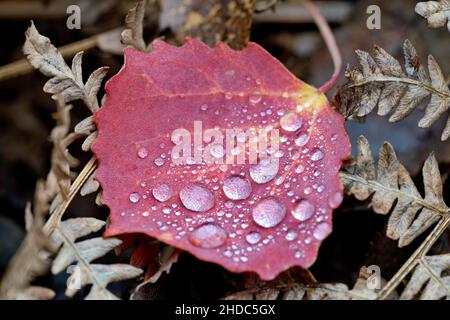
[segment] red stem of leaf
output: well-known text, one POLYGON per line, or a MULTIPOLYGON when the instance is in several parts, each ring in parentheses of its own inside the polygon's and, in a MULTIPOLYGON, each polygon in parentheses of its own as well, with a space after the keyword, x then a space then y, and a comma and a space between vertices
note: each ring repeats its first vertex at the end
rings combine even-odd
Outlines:
POLYGON ((334 72, 330 79, 318 89, 320 92, 325 93, 329 91, 335 84, 340 74, 342 66, 342 58, 334 36, 327 22, 318 9, 310 0, 303 0, 304 4, 308 10, 311 14, 315 22, 318 27, 332 57, 334 65, 334 72))

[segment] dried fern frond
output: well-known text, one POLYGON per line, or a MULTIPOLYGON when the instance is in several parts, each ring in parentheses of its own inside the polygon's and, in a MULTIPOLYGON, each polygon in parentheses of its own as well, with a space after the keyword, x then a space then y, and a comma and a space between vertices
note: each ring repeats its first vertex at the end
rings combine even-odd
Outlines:
MULTIPOLYGON (((378 105, 378 115, 384 116, 395 109, 388 121, 397 122, 409 116, 421 103, 425 98, 430 97, 425 113, 418 125, 423 128, 429 127, 437 121, 440 116, 450 108, 450 91, 441 69, 432 55, 428 55, 428 75, 415 49, 408 39, 403 44, 403 50, 405 62, 403 70, 399 62, 379 46, 374 46, 373 55, 361 50, 356 51, 360 67, 348 66, 345 74, 348 80, 346 84, 340 88, 334 98, 334 102, 341 113, 348 117, 360 118, 366 116, 378 105)), ((446 140, 450 135, 450 117, 441 136, 441 140, 446 140)))
MULTIPOLYGON (((82 150, 89 151, 93 142, 97 136, 97 131, 91 115, 76 125, 73 133, 70 133, 70 112, 71 106, 65 106, 65 102, 81 98, 93 114, 99 108, 97 97, 101 84, 109 68, 105 67, 98 68, 89 77, 87 81, 83 84, 82 71, 82 52, 77 53, 72 61, 72 68, 68 66, 57 49, 48 38, 40 35, 32 22, 26 33, 26 39, 23 50, 31 64, 45 75, 53 77, 44 85, 44 91, 53 93, 53 98, 58 100, 58 126, 52 131, 51 138, 55 146, 52 152, 52 168, 47 178, 47 184, 52 185, 58 185, 60 190, 49 187, 54 193, 48 197, 55 197, 50 208, 51 214, 67 200, 71 181, 74 175, 69 169, 77 164, 77 160, 68 153, 67 148, 73 141, 81 137, 86 137, 82 145, 82 150)), ((91 193, 99 190, 99 183, 93 182, 88 186, 91 193)), ((100 203, 100 196, 97 196, 97 203, 100 203)), ((92 176, 89 181, 95 181, 92 176)))
POLYGON ((361 268, 359 276, 351 290, 346 284, 340 283, 326 283, 322 284, 318 283, 307 284, 295 282, 291 277, 284 278, 270 282, 262 286, 234 293, 225 297, 224 300, 314 300, 372 300, 376 299, 377 295, 376 291, 369 288, 367 282, 371 275, 365 267, 361 268))
POLYGON ((43 231, 44 217, 48 210, 48 200, 46 196, 44 181, 38 181, 36 187, 34 198, 33 213, 32 213, 30 204, 28 202, 25 212, 25 217, 27 234, 21 245, 11 260, 0 282, 0 299, 28 299, 52 299, 55 295, 53 291, 47 288, 31 285, 31 283, 36 277, 44 274, 48 271, 50 246, 48 239, 43 231))
POLYGON ((78 160, 69 153, 68 148, 70 144, 80 137, 80 135, 74 133, 70 133, 70 128, 71 122, 70 115, 71 105, 66 105, 62 97, 58 95, 57 104, 57 111, 54 115, 56 122, 56 126, 51 130, 50 139, 53 144, 53 147, 51 157, 51 168, 48 174, 46 182, 47 186, 46 189, 48 198, 51 199, 59 194, 63 199, 67 199, 71 182, 75 174, 71 171, 71 167, 78 165, 78 160))
POLYGON ((438 300, 443 298, 450 299, 450 278, 449 274, 450 268, 450 254, 441 254, 443 255, 425 256, 419 260, 419 262, 415 268, 412 275, 405 288, 400 295, 400 299, 407 300, 417 299, 424 300, 438 300))
POLYGON ((138 1, 134 7, 130 9, 126 16, 125 20, 125 24, 126 28, 124 30, 121 34, 121 42, 125 45, 129 46, 142 51, 149 51, 149 46, 146 45, 143 35, 143 25, 144 21, 146 4, 147 0, 141 0, 143 1, 138 1))
POLYGON ((355 163, 349 171, 340 173, 341 179, 348 189, 348 193, 353 195, 359 200, 366 200, 373 194, 369 204, 375 212, 381 214, 387 214, 391 212, 387 228, 387 236, 392 239, 399 240, 399 248, 408 245, 418 236, 444 216, 448 215, 449 209, 444 202, 442 192, 442 182, 437 161, 434 154, 430 154, 423 167, 423 177, 425 193, 425 198, 420 194, 406 169, 398 160, 392 146, 386 141, 380 149, 378 165, 376 169, 369 143, 365 137, 360 136, 358 140, 358 155, 355 163))
POLYGON ((102 67, 94 71, 85 83, 83 83, 82 70, 81 65, 83 52, 77 53, 73 58, 71 68, 66 64, 61 54, 56 47, 52 45, 50 39, 40 34, 35 27, 33 21, 25 33, 26 39, 23 50, 29 62, 37 69, 41 71, 44 75, 52 77, 44 86, 44 91, 55 95, 59 94, 64 97, 65 102, 70 102, 81 98, 93 113, 98 109, 97 93, 103 79, 109 68, 107 67, 102 67))
POLYGON ((80 191, 80 194, 83 196, 97 192, 99 190, 100 186, 99 182, 95 179, 95 175, 96 171, 94 171, 94 173, 90 176, 89 177, 82 187, 80 191))
POLYGON ((71 297, 83 287, 92 283, 92 287, 85 299, 119 299, 108 290, 107 287, 108 283, 134 278, 141 274, 142 270, 126 264, 117 264, 107 265, 91 263, 93 261, 103 256, 122 243, 119 239, 111 238, 106 239, 99 237, 75 242, 79 238, 98 231, 104 226, 105 222, 92 218, 76 218, 63 221, 59 224, 51 235, 52 245, 59 249, 58 253, 52 264, 51 270, 53 274, 58 274, 74 263, 76 267, 74 269, 68 280, 68 286, 66 291, 66 295, 71 297))
POLYGON ((441 0, 439 1, 430 1, 420 2, 416 4, 415 10, 418 14, 427 19, 428 25, 429 27, 434 28, 444 27, 447 23, 447 28, 450 33, 450 0, 441 0))
MULTIPOLYGON (((72 61, 71 68, 67 65, 58 49, 51 43, 50 39, 40 34, 35 27, 33 21, 25 33, 26 39, 23 50, 29 62, 37 69, 47 76, 52 77, 44 86, 44 91, 53 94, 54 100, 58 95, 62 96, 65 102, 69 102, 80 99, 83 100, 86 105, 93 114, 99 107, 97 96, 101 84, 108 71, 109 67, 101 67, 97 69, 90 75, 85 83, 83 82, 82 69, 82 58, 83 52, 78 52, 74 57, 72 61)), ((75 129, 76 134, 88 136, 82 146, 83 151, 88 151, 97 134, 95 126, 92 121, 92 117, 89 117, 80 123, 75 129)))

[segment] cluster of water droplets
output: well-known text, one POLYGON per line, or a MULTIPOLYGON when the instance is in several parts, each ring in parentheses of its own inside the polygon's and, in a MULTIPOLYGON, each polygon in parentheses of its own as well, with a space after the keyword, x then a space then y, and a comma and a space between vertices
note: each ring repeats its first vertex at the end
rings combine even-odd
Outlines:
MULTIPOLYGON (((323 193, 326 187, 321 181, 326 153, 324 143, 327 138, 321 135, 316 139, 311 139, 311 127, 315 124, 295 112, 273 111, 272 107, 266 108, 264 112, 249 113, 249 109, 259 104, 267 105, 259 92, 256 91, 248 97, 248 103, 241 107, 240 113, 248 113, 247 120, 265 117, 267 123, 279 123, 282 132, 280 148, 259 159, 258 163, 249 166, 248 171, 239 169, 237 165, 219 166, 215 176, 206 168, 191 162, 181 171, 177 171, 173 181, 156 184, 143 192, 133 192, 129 194, 129 201, 134 204, 142 203, 150 194, 157 201, 149 209, 142 212, 142 216, 150 218, 163 232, 173 229, 176 239, 181 239, 185 236, 192 245, 207 249, 214 249, 236 262, 246 262, 251 253, 261 251, 263 247, 281 240, 287 241, 294 257, 298 259, 302 258, 307 246, 315 239, 321 241, 331 232, 330 222, 326 219, 329 208, 337 208, 342 200, 342 195, 338 192, 328 198, 328 206, 318 206, 310 195, 323 193), (179 184, 191 176, 196 177, 196 181, 184 184, 177 192, 171 188, 172 182, 179 184), (162 212, 167 216, 165 221, 154 216, 151 212, 162 212), (226 197, 227 201, 217 201, 217 197, 226 197), (264 192, 256 194, 255 187, 264 192), (243 249, 241 238, 247 244, 243 249), (176 203, 179 198, 182 208, 176 203), (291 203, 285 202, 286 195, 291 203), (227 226, 227 231, 221 226, 227 226)), ((225 149, 218 143, 209 149, 211 156, 219 159, 225 157, 225 149)), ((142 160, 149 158, 149 151, 144 147, 138 147, 136 156, 142 160)), ((166 162, 166 153, 162 152, 153 161, 156 166, 163 166, 166 162)), ((209 112, 211 108, 205 103, 199 106, 202 112, 209 112)), ((225 100, 231 100, 235 95, 225 94, 225 100)), ((336 140, 336 136, 328 137, 331 142, 336 140)), ((244 143, 247 137, 237 137, 244 143)), ((243 150, 235 150, 236 155, 243 150)), ((141 187, 146 187, 147 183, 142 183, 141 187)))

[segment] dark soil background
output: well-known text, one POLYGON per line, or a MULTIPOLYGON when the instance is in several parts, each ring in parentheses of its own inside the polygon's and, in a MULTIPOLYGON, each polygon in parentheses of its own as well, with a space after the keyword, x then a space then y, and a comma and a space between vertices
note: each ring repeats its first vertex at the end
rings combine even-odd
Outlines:
MULTIPOLYGON (((51 145, 47 138, 54 125, 52 114, 55 110, 55 102, 41 90, 47 78, 35 71, 23 75, 0 79, 0 276, 24 236, 24 209, 27 201, 32 200, 36 179, 45 177, 49 169, 51 145)), ((429 53, 433 54, 446 75, 450 74, 450 44, 448 31, 444 28, 428 30, 425 20, 414 13, 415 0, 371 0, 349 1, 322 1, 342 52, 345 63, 355 63, 354 49, 369 50, 376 43, 401 60, 401 45, 407 37, 414 44, 424 61, 429 53), (381 7, 382 30, 368 30, 366 26, 367 8, 372 3, 381 7)), ((0 1, 0 28, 2 32, 0 50, 0 66, 23 58, 21 50, 24 40, 24 33, 32 18, 40 33, 50 38, 55 46, 59 47, 122 26, 126 11, 134 5, 134 1, 0 1), (79 31, 66 29, 66 6, 80 2, 82 27, 79 31), (45 9, 36 10, 36 2, 45 9)), ((375 214, 364 204, 348 196, 341 207, 334 214, 334 231, 321 247, 318 259, 311 271, 320 282, 343 282, 351 286, 355 280, 361 266, 375 264, 380 265, 383 278, 389 279, 414 250, 424 237, 419 237, 414 243, 404 249, 398 249, 396 242, 387 239, 383 232, 388 217, 375 214)), ((325 82, 333 71, 331 59, 314 24, 305 17, 299 1, 278 1, 275 7, 253 17, 251 40, 257 42, 267 49, 301 79, 317 87, 325 82)), ((386 117, 370 115, 364 124, 349 122, 347 127, 353 143, 361 133, 369 139, 375 155, 385 139, 392 143, 401 161, 413 175, 418 186, 422 186, 420 172, 423 162, 433 149, 437 154, 442 175, 447 177, 450 158, 450 142, 440 143, 440 135, 445 119, 430 129, 419 129, 416 124, 421 115, 420 109, 406 120, 396 124, 389 124, 386 117)), ((167 275, 152 287, 151 297, 170 299, 176 298, 203 299, 219 298, 228 292, 244 288, 245 276, 232 274, 215 265, 199 261, 185 252, 167 275)), ((122 56, 115 52, 113 40, 109 45, 114 48, 93 48, 86 51, 83 63, 85 76, 102 65, 110 66, 109 77, 115 74, 122 64, 122 56)), ((76 197, 65 217, 92 216, 106 220, 108 208, 95 206, 94 197, 76 197)), ((162 35, 170 38, 174 34, 162 25, 157 11, 151 11, 146 22, 146 36, 149 40, 162 35)), ((41 277, 38 281, 56 290, 58 299, 64 299, 65 282, 67 275, 41 277)), ((126 299, 136 282, 129 282, 110 285, 113 291, 126 299)), ((88 110, 76 102, 72 114, 74 124, 88 116, 88 110)), ((448 233, 431 249, 437 252, 450 248, 448 233)), ((80 151, 80 143, 75 143, 70 151, 84 162, 91 156, 80 151)), ((449 199, 450 186, 445 183, 445 199, 449 199)), ((118 259, 111 255, 104 259, 110 261, 118 259)), ((82 298, 83 291, 75 297, 82 298)))

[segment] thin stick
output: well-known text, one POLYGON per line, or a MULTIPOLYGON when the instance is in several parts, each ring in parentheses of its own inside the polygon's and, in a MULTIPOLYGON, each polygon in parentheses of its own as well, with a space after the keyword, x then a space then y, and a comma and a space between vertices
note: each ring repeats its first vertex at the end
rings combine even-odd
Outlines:
POLYGON ((63 201, 56 211, 52 214, 46 223, 44 227, 44 231, 46 235, 50 235, 59 223, 65 211, 68 207, 75 196, 89 177, 95 170, 97 167, 97 162, 95 156, 93 156, 84 167, 73 183, 70 188, 68 199, 63 201))
POLYGON ((322 15, 315 5, 309 0, 303 0, 304 4, 312 16, 319 29, 322 36, 327 46, 333 60, 334 66, 334 72, 330 79, 318 89, 320 92, 325 93, 329 91, 335 84, 340 74, 342 66, 342 58, 334 36, 327 22, 322 15))

